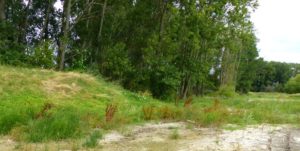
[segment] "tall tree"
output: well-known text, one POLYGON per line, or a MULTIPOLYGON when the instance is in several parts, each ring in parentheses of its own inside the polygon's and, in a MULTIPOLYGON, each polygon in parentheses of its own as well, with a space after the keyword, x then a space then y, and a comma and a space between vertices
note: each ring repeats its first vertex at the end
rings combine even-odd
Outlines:
POLYGON ((0 21, 6 20, 5 19, 5 0, 0 0, 0 21))
POLYGON ((69 34, 70 22, 71 12, 72 0, 65 0, 63 6, 63 15, 62 19, 61 36, 59 42, 59 49, 58 64, 58 68, 60 71, 64 69, 65 61, 65 55, 67 48, 67 47, 69 43, 69 34))

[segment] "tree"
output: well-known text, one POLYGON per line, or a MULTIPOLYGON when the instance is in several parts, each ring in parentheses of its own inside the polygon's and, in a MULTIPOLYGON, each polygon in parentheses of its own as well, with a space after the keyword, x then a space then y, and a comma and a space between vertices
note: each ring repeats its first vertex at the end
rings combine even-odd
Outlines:
POLYGON ((5 20, 6 16, 5 18, 5 0, 0 0, 0 22, 4 20, 5 20))
POLYGON ((294 77, 289 79, 289 80, 285 86, 286 92, 291 93, 300 93, 300 74, 298 74, 298 75, 294 77))
POLYGON ((63 10, 63 15, 62 19, 61 36, 59 40, 59 51, 58 64, 58 68, 61 72, 64 68, 65 62, 65 54, 68 46, 69 40, 69 32, 70 24, 71 10, 72 0, 66 0, 64 1, 63 10))

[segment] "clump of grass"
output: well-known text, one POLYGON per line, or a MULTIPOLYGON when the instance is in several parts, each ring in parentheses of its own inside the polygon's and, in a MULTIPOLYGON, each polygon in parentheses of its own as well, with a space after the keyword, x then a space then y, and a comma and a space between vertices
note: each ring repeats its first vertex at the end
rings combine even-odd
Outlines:
POLYGON ((180 138, 180 136, 178 132, 178 131, 177 127, 176 129, 173 129, 172 132, 169 137, 171 139, 176 140, 180 138))
POLYGON ((15 127, 26 124, 26 123, 34 118, 34 110, 27 107, 22 108, 16 107, 11 107, 13 108, 2 110, 0 110, 0 134, 7 134, 15 127))
POLYGON ((142 109, 143 115, 145 120, 152 120, 153 118, 154 110, 154 106, 144 106, 142 109))
POLYGON ((52 103, 46 102, 48 103, 44 103, 44 104, 41 111, 36 115, 37 120, 39 118, 44 118, 42 117, 46 116, 47 112, 53 108, 54 106, 54 104, 52 103))
POLYGON ((9 134, 10 134, 10 135, 13 139, 13 140, 17 141, 21 141, 25 139, 24 133, 26 129, 24 126, 18 126, 20 127, 15 127, 11 130, 9 134))
POLYGON ((59 140, 69 138, 75 138, 81 136, 82 131, 81 129, 82 127, 80 121, 80 117, 76 110, 71 108, 65 108, 57 111, 50 116, 45 118, 36 120, 31 123, 30 124, 28 128, 27 135, 28 133, 28 140, 34 142, 38 142, 50 140, 59 140))
POLYGON ((224 122, 226 121, 226 118, 228 114, 228 112, 221 104, 219 100, 215 100, 211 107, 204 108, 204 112, 200 116, 198 119, 201 125, 206 126, 214 125, 215 126, 219 126, 224 122))
POLYGON ((160 117, 165 120, 175 119, 173 118, 175 118, 175 114, 172 108, 166 105, 166 106, 161 107, 160 110, 160 117))
POLYGON ((25 120, 21 113, 8 112, 3 115, 1 115, 0 120, 0 134, 8 134, 12 128, 18 124, 23 123, 24 123, 25 120))
POLYGON ((184 107, 190 107, 192 103, 193 98, 192 97, 191 95, 189 98, 184 101, 184 107))
POLYGON ((84 147, 93 148, 97 146, 98 144, 98 140, 101 139, 102 139, 103 135, 100 130, 97 130, 93 131, 90 135, 85 141, 83 145, 84 147))
POLYGON ((106 106, 105 117, 106 122, 110 122, 113 118, 115 114, 117 111, 117 105, 115 104, 109 104, 106 106))

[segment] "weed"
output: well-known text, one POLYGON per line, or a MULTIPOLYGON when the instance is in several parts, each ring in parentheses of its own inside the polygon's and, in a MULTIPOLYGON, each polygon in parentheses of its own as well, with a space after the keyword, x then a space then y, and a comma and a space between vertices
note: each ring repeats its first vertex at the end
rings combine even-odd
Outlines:
POLYGON ((190 107, 192 103, 193 98, 192 97, 191 95, 189 98, 184 101, 184 107, 190 107))
POLYGON ((113 118, 117 110, 117 105, 113 104, 108 104, 106 107, 105 118, 106 122, 110 122, 113 118))
POLYGON ((42 118, 47 115, 46 114, 46 113, 55 106, 54 105, 53 103, 45 103, 43 106, 42 110, 36 115, 36 117, 37 119, 42 118))
POLYGON ((209 112, 213 112, 219 109, 220 109, 220 101, 216 99, 217 100, 214 100, 213 106, 209 107, 204 109, 204 112, 208 113, 209 112))
POLYGON ((228 112, 221 104, 219 100, 215 100, 211 107, 204 108, 203 112, 204 113, 200 115, 199 122, 204 126, 212 125, 219 126, 225 121, 226 121, 226 118, 229 113, 228 112))
POLYGON ((10 136, 16 141, 20 141, 24 139, 24 135, 25 127, 24 126, 20 126, 18 127, 14 127, 10 132, 10 136))
POLYGON ((180 138, 180 136, 178 132, 178 129, 173 129, 173 130, 169 137, 171 139, 176 140, 180 138))
POLYGON ((142 109, 144 117, 145 120, 149 120, 153 119, 154 107, 152 106, 144 106, 142 109))
POLYGON ((160 109, 160 115, 162 119, 174 119, 175 118, 175 114, 171 108, 172 107, 166 106, 162 107, 160 109))
POLYGON ((103 136, 101 132, 99 131, 101 130, 97 130, 93 131, 90 135, 85 141, 83 145, 84 147, 93 148, 97 146, 98 145, 98 141, 100 138, 101 140, 103 136))

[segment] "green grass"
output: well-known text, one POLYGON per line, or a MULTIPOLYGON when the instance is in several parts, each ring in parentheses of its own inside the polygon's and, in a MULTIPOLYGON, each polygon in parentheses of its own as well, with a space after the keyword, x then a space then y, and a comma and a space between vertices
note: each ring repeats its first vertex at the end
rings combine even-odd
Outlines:
POLYGON ((150 120, 159 121, 181 121, 190 120, 201 126, 223 126, 227 124, 234 124, 238 127, 242 127, 250 124, 259 124, 263 123, 276 124, 299 124, 300 120, 300 94, 291 95, 279 93, 253 93, 226 98, 215 96, 195 97, 190 107, 184 109, 182 101, 175 107, 174 102, 166 101, 161 101, 151 98, 150 95, 133 93, 123 89, 118 85, 107 82, 100 77, 95 77, 87 74, 74 72, 58 72, 47 70, 21 68, 5 66, 0 66, 0 135, 10 135, 17 140, 24 141, 36 142, 67 139, 77 139, 91 136, 87 141, 88 146, 93 146, 94 136, 90 134, 92 130, 96 128, 105 129, 117 129, 129 124, 139 124, 150 120), (117 110, 112 120, 106 121, 105 112, 107 104, 117 104, 117 110))
POLYGON ((166 104, 149 97, 136 94, 125 90, 114 84, 106 82, 101 78, 82 73, 70 72, 66 73, 47 70, 32 69, 4 66, 0 66, 0 133, 5 135, 9 134, 16 135, 28 141, 38 142, 42 141, 66 139, 67 138, 76 138, 88 135, 91 129, 101 127, 115 128, 127 124, 140 123, 144 121, 142 117, 142 106, 152 104, 159 106, 166 104), (115 103, 118 105, 118 111, 113 120, 109 123, 105 122, 105 112, 106 104, 115 103), (44 106, 49 103, 54 105, 52 108, 43 111, 44 106), (21 134, 15 134, 16 132, 21 134))
POLYGON ((99 130, 94 130, 96 131, 93 131, 90 135, 85 141, 83 145, 84 147, 93 148, 97 146, 98 144, 98 139, 100 139, 104 136, 103 135, 99 130))

